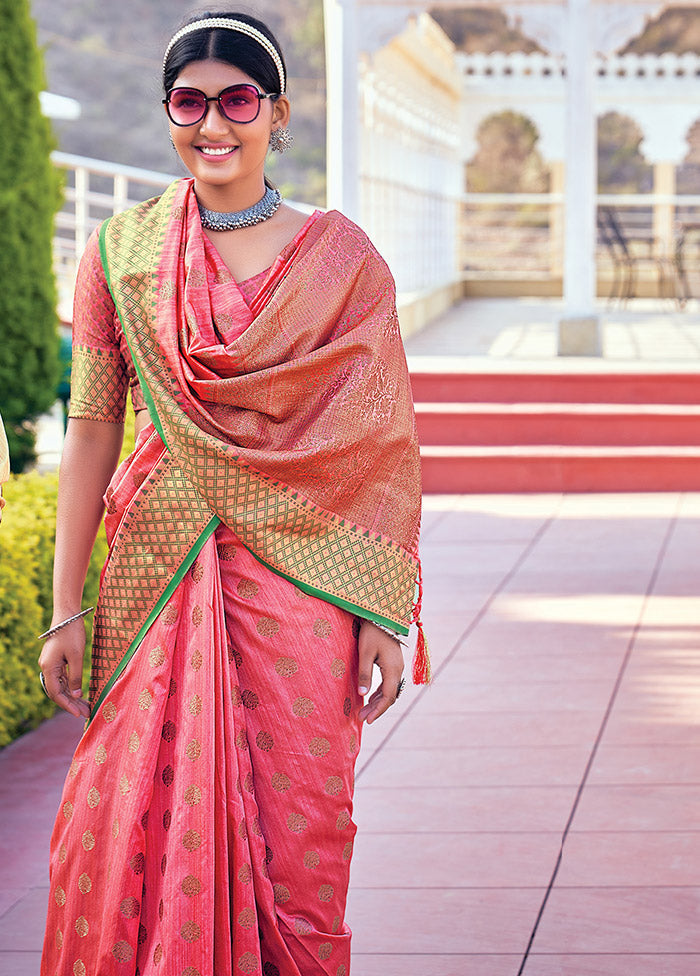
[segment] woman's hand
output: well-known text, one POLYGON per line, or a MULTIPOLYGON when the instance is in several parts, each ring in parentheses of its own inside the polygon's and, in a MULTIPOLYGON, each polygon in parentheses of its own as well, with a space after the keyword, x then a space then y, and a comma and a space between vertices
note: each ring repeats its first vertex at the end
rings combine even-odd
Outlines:
POLYGON ((76 717, 89 718, 90 713, 89 702, 82 697, 82 670, 86 639, 85 626, 82 620, 76 620, 45 641, 39 660, 39 666, 44 676, 45 687, 48 697, 60 707, 76 717))
POLYGON ((370 690, 372 678, 372 669, 375 664, 380 670, 382 677, 381 683, 360 711, 360 719, 371 724, 384 713, 396 701, 404 668, 404 663, 401 643, 366 619, 361 621, 359 640, 359 693, 364 697, 370 690))

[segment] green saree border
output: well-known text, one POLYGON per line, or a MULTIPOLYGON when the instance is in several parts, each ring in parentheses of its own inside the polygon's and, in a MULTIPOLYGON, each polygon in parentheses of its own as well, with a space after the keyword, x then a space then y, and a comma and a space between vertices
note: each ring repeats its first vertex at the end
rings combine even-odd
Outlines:
POLYGON ((372 622, 382 623, 403 636, 408 636, 409 628, 392 619, 370 611, 365 608, 353 604, 349 601, 299 580, 273 566, 265 560, 237 536, 242 545, 263 565, 272 572, 292 583, 300 590, 312 596, 319 598, 340 608, 372 622))
POLYGON ((140 364, 135 356, 130 337, 124 322, 121 309, 118 303, 112 283, 106 248, 106 235, 109 223, 113 218, 107 218, 101 226, 99 233, 99 245, 102 264, 107 284, 115 306, 132 358, 133 362, 150 417, 163 443, 169 448, 165 437, 164 430, 151 393, 145 380, 140 364))
POLYGON ((114 686, 116 682, 132 659, 146 634, 193 564, 207 541, 221 522, 217 516, 213 516, 198 539, 193 545, 169 583, 152 609, 139 631, 135 637, 93 706, 88 724, 90 724, 114 686))

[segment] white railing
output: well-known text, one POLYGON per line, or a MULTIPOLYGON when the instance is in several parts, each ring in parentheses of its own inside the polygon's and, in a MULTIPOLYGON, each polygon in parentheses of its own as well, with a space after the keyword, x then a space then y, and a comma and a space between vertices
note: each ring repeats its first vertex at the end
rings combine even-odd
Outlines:
POLYGON ((69 315, 77 265, 91 232, 106 218, 161 192, 176 176, 55 151, 52 155, 53 163, 65 173, 64 206, 56 216, 54 242, 54 261, 59 297, 59 308, 63 317, 69 315))
MULTIPOLYGON (((564 212, 562 194, 503 194, 469 193, 464 196, 462 203, 460 251, 462 273, 469 278, 511 279, 560 278, 562 273, 564 212)), ((660 271, 667 279, 683 270, 686 275, 700 274, 700 195, 620 194, 600 194, 597 199, 599 218, 597 261, 599 277, 613 281, 620 274, 622 265, 634 265, 636 282, 658 280, 660 271)))

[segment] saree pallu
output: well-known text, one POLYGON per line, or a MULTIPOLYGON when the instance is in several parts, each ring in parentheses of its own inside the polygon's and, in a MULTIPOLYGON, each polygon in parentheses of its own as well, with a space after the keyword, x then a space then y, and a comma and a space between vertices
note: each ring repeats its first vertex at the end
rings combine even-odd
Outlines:
MULTIPOLYGON (((391 277, 364 234, 339 214, 313 215, 279 257, 248 308, 224 264, 203 237, 191 181, 180 181, 159 198, 111 220, 100 236, 102 263, 152 421, 108 487, 106 525, 110 551, 101 582, 93 649, 91 719, 72 763, 52 840, 51 887, 42 976, 234 976, 348 976, 351 935, 343 917, 355 828, 352 818, 353 768, 360 741, 356 616, 388 623, 405 634, 414 616, 420 488, 415 427, 391 277)), ((73 416, 114 420, 114 382, 124 385, 123 354, 75 343, 73 416)))

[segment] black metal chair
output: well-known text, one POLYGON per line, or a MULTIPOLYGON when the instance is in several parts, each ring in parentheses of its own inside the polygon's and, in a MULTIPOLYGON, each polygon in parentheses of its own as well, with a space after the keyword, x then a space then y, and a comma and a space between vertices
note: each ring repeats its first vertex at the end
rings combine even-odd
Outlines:
POLYGON ((650 251, 654 243, 644 240, 649 252, 645 254, 634 253, 631 245, 634 241, 626 235, 624 228, 614 208, 610 206, 598 207, 598 229, 601 242, 605 248, 613 264, 613 282, 609 299, 624 304, 635 295, 639 269, 650 266, 656 271, 657 293, 660 298, 671 298, 678 299, 675 283, 676 273, 676 259, 664 258, 655 255, 650 251), (669 283, 673 286, 671 295, 668 288, 669 283))

